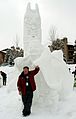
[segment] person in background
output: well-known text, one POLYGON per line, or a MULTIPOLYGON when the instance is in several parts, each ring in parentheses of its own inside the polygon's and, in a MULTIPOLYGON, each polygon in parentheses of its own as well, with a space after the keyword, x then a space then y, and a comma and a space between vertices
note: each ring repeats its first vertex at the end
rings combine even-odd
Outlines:
POLYGON ((75 71, 72 72, 73 75, 74 73, 74 80, 76 77, 76 65, 75 67, 75 71))
POLYGON ((31 114, 31 110, 33 95, 33 91, 37 90, 36 89, 36 84, 34 78, 34 76, 38 73, 40 69, 39 66, 36 66, 34 70, 29 71, 29 67, 27 66, 26 65, 23 69, 23 71, 18 78, 17 85, 20 96, 21 94, 23 104, 24 106, 24 108, 22 112, 23 114, 23 116, 27 116, 31 114))
POLYGON ((0 74, 0 88, 1 88, 3 84, 2 80, 3 82, 3 79, 1 73, 0 74))
POLYGON ((75 65, 75 70, 71 73, 74 74, 74 86, 72 87, 76 87, 76 67, 75 65))
POLYGON ((71 73, 71 68, 69 68, 69 73, 71 73))
POLYGON ((0 72, 0 73, 3 78, 3 85, 6 85, 6 81, 7 75, 5 72, 1 71, 0 72))

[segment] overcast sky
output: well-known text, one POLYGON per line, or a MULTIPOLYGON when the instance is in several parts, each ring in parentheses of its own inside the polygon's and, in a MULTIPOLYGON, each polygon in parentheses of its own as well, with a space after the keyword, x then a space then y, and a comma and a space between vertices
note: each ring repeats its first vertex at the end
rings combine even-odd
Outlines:
POLYGON ((58 37, 61 38, 66 36, 68 38, 69 42, 74 42, 76 39, 76 6, 76 0, 0 0, 0 50, 5 49, 3 48, 12 47, 10 46, 15 45, 16 38, 16 34, 19 40, 19 44, 22 48, 23 32, 23 22, 24 14, 26 11, 26 7, 28 2, 30 1, 32 4, 32 9, 34 5, 37 1, 38 4, 41 18, 42 26, 42 42, 45 43, 48 41, 49 37, 49 30, 51 26, 55 26, 57 30, 58 37))

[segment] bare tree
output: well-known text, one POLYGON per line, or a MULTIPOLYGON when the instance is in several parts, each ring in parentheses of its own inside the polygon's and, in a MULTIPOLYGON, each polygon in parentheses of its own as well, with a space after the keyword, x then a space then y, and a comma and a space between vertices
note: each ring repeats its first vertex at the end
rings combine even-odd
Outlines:
POLYGON ((19 47, 19 38, 17 34, 16 35, 16 40, 15 41, 16 47, 19 47))
POLYGON ((51 26, 50 29, 49 33, 49 37, 51 42, 55 41, 57 38, 57 30, 55 26, 51 26))

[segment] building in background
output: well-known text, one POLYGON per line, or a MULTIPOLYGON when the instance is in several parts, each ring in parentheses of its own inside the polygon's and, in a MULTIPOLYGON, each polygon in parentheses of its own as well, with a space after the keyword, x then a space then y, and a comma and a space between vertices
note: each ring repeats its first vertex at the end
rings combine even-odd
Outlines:
POLYGON ((24 56, 24 52, 22 48, 18 47, 15 48, 13 45, 11 48, 3 49, 5 50, 0 51, 0 65, 14 65, 14 59, 16 59, 18 57, 23 57, 24 56))
POLYGON ((55 50, 62 50, 63 52, 63 57, 64 61, 68 64, 75 64, 76 62, 76 40, 74 45, 68 43, 68 39, 66 37, 62 39, 58 39, 52 42, 52 45, 47 46, 50 48, 51 52, 53 52, 55 50))

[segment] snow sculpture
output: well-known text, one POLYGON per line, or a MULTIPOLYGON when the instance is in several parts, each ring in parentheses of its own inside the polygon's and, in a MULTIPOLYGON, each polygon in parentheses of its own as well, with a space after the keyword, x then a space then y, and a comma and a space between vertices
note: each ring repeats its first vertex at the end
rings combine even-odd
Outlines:
MULTIPOLYGON (((63 55, 61 51, 55 51, 52 53, 48 50, 50 49, 45 49, 42 53, 40 57, 36 60, 35 61, 31 61, 30 56, 23 58, 24 59, 25 59, 22 64, 22 67, 24 63, 25 63, 30 66, 30 70, 32 66, 34 67, 35 65, 39 65, 40 67, 40 71, 36 76, 36 81, 35 79, 37 86, 37 90, 34 97, 34 105, 37 101, 37 104, 39 104, 43 106, 45 105, 48 106, 50 105, 50 109, 56 109, 57 107, 58 101, 62 99, 66 99, 64 98, 69 95, 72 91, 73 87, 73 81, 72 76, 69 72, 68 67, 67 67, 65 62, 63 61, 62 56, 63 55)), ((17 61, 16 65, 21 73, 21 67, 20 69, 21 64, 19 59, 19 63, 17 60, 16 63, 17 61)))
POLYGON ((24 44, 24 52, 25 54, 23 58, 17 58, 15 61, 15 65, 18 69, 20 73, 25 65, 28 65, 31 70, 33 66, 33 69, 35 65, 39 65, 40 67, 40 73, 37 74, 36 78, 37 78, 36 82, 37 84, 37 88, 38 88, 36 93, 34 94, 37 96, 34 96, 34 104, 37 100, 37 104, 38 102, 42 105, 46 104, 47 105, 52 105, 49 107, 53 108, 51 107, 57 106, 58 100, 61 99, 65 98, 65 96, 71 92, 72 92, 73 85, 73 81, 71 75, 70 73, 69 75, 69 71, 66 65, 62 59, 62 55, 61 51, 57 51, 53 53, 51 53, 48 49, 44 49, 42 45, 41 44, 41 22, 38 7, 36 3, 36 10, 31 10, 30 6, 30 2, 27 7, 26 13, 24 19, 24 36, 23 40, 24 44), (67 82, 67 86, 66 84, 67 82))
POLYGON ((30 54, 31 58, 34 59, 38 58, 40 55, 43 48, 42 49, 43 46, 41 44, 41 37, 42 39, 41 33, 42 35, 41 28, 41 21, 39 11, 37 3, 36 6, 35 4, 36 9, 31 9, 30 4, 31 3, 28 3, 25 15, 24 16, 24 33, 23 37, 24 51, 26 57, 26 54, 30 54))

